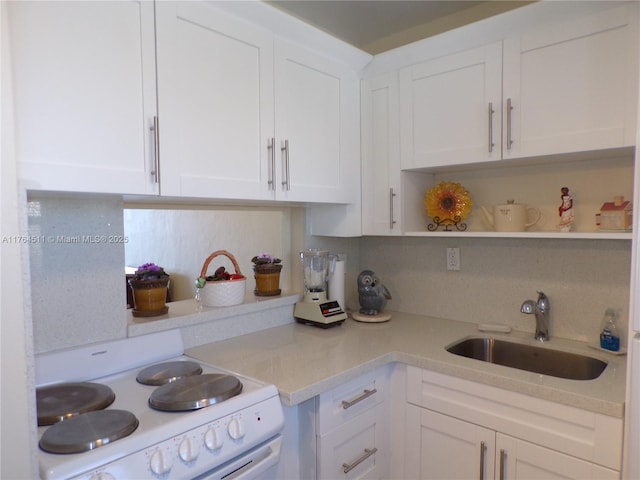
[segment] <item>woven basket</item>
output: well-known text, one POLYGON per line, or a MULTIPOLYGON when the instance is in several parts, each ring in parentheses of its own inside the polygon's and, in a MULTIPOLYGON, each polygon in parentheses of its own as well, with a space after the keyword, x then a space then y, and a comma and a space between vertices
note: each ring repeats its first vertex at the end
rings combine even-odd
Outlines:
MULTIPOLYGON (((238 279, 214 281, 207 281, 205 286, 200 290, 200 297, 203 304, 210 307, 218 307, 238 305, 243 303, 245 298, 246 278, 238 279)), ((205 261, 202 268, 200 276, 206 279, 208 266, 213 259, 218 256, 223 255, 229 258, 233 264, 236 274, 242 275, 238 264, 234 256, 225 250, 219 250, 212 253, 205 261)))

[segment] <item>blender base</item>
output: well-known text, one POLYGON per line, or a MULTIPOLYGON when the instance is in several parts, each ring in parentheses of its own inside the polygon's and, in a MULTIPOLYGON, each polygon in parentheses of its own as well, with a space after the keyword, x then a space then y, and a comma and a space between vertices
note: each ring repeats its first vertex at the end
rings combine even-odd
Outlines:
POLYGON ((295 304, 294 311, 294 318, 300 323, 328 328, 341 323, 348 317, 336 300, 327 300, 323 302, 313 302, 304 300, 295 304))
POLYGON ((345 320, 340 320, 329 323, 318 322, 316 321, 299 318, 295 318, 295 320, 299 323, 306 325, 318 327, 324 329, 326 329, 341 325, 344 321, 345 320))

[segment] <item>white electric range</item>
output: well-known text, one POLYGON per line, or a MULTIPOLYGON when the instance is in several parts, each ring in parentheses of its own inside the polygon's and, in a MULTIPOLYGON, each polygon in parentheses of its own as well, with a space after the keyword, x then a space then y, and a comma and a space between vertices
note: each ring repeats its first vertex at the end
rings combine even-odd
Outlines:
POLYGON ((179 329, 81 347, 36 356, 36 378, 39 431, 39 462, 41 478, 48 480, 71 479, 101 480, 144 479, 252 479, 273 477, 280 455, 284 417, 277 389, 273 386, 207 365, 185 356, 179 329))

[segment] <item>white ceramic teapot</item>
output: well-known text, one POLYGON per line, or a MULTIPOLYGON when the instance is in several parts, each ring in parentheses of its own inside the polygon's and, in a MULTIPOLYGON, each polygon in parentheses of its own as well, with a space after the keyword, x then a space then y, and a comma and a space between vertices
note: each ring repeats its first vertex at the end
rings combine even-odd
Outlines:
POLYGON ((508 200, 506 204, 498 205, 494 205, 492 215, 483 205, 481 208, 488 224, 497 232, 523 232, 527 228, 537 223, 541 218, 541 213, 537 208, 529 207, 524 204, 517 204, 512 200, 508 200))

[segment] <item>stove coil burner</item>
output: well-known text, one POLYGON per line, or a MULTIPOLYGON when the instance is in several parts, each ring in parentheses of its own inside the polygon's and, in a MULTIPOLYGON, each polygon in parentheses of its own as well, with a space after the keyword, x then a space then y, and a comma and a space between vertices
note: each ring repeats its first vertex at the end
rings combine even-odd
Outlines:
POLYGON ((153 386, 159 386, 176 381, 182 378, 201 374, 203 370, 201 366, 197 363, 192 361, 173 361, 152 365, 143 369, 137 375, 136 380, 141 384, 153 386))
POLYGON ((139 422, 135 415, 127 411, 114 409, 84 413, 49 427, 43 434, 39 443, 40 448, 46 452, 58 454, 69 454, 86 452, 128 436, 137 429, 139 422))
POLYGON ((239 379, 233 376, 225 374, 204 374, 202 375, 186 377, 159 387, 151 393, 148 403, 151 408, 164 411, 186 411, 195 410, 224 401, 242 392, 243 386, 239 379))
POLYGON ((38 426, 51 425, 87 412, 102 410, 112 404, 115 399, 115 394, 110 387, 101 384, 86 382, 77 383, 62 383, 36 389, 38 426))

